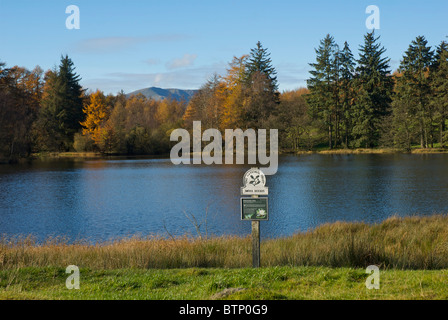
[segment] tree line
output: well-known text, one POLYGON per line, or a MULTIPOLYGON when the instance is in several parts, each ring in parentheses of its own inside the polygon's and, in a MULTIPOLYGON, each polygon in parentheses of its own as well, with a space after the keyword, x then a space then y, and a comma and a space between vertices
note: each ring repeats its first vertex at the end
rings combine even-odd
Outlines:
POLYGON ((76 73, 73 61, 67 56, 63 56, 58 67, 44 73, 41 68, 37 67, 31 71, 21 67, 6 68, 5 63, 0 63, 0 161, 10 161, 22 157, 27 157, 35 153, 76 151, 127 154, 159 154, 169 152, 170 143, 169 138, 170 131, 182 125, 182 117, 186 108, 186 102, 168 99, 161 102, 149 99, 141 95, 128 97, 122 92, 115 95, 105 95, 102 91, 89 92, 80 85, 81 77, 76 73))
POLYGON ((392 73, 389 59, 375 32, 366 34, 356 59, 346 41, 341 48, 330 34, 326 36, 315 50, 317 59, 310 65, 311 69, 307 87, 280 93, 278 87, 277 72, 271 60, 269 51, 260 42, 246 55, 232 58, 224 75, 215 74, 203 84, 190 101, 178 101, 171 99, 156 101, 140 95, 127 97, 123 92, 106 95, 101 91, 89 92, 80 85, 81 76, 76 73, 73 61, 67 56, 62 56, 59 66, 45 72, 39 67, 29 70, 17 66, 8 69, 5 63, 0 62, 0 159, 10 160, 40 152, 91 151, 121 154, 167 154, 172 145, 169 138, 172 131, 177 128, 192 129, 192 121, 202 121, 202 128, 235 129, 259 128, 278 129, 280 147, 284 150, 296 151, 300 149, 327 148, 369 148, 385 146, 409 150, 415 145, 425 148, 447 146, 448 134, 448 44, 444 40, 433 50, 423 35, 417 37, 403 55, 399 68, 392 73))
POLYGON ((316 62, 311 64, 311 76, 307 83, 310 91, 307 100, 312 117, 319 120, 320 124, 327 132, 327 145, 331 148, 342 146, 348 148, 388 146, 410 150, 412 146, 417 144, 422 148, 434 147, 436 143, 441 147, 446 147, 448 136, 447 126, 448 88, 448 44, 444 40, 433 51, 424 36, 418 36, 409 46, 403 56, 398 69, 392 74, 390 67, 390 60, 385 54, 386 50, 379 42, 373 31, 364 37, 364 43, 359 50, 359 57, 355 59, 347 42, 340 48, 335 42, 333 36, 327 35, 316 50, 316 62))
POLYGON ((447 117, 448 105, 448 44, 443 40, 433 51, 424 36, 418 36, 409 46, 402 58, 398 70, 392 73, 389 58, 374 31, 364 35, 364 42, 359 49, 359 55, 356 59, 347 41, 340 47, 331 35, 326 36, 315 50, 316 60, 310 64, 311 69, 306 88, 279 93, 275 69, 272 65, 269 52, 260 43, 247 55, 233 58, 225 75, 215 75, 202 86, 199 92, 190 102, 183 118, 185 127, 189 128, 193 120, 201 120, 205 127, 234 128, 254 128, 279 129, 280 145, 283 150, 312 149, 316 147, 329 148, 365 148, 390 147, 409 150, 416 145, 425 148, 437 146, 444 149, 447 145, 448 137, 447 117))

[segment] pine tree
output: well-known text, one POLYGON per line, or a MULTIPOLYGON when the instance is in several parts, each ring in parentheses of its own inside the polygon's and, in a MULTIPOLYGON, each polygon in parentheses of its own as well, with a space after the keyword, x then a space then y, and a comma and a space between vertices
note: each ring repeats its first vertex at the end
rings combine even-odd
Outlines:
POLYGON ((407 82, 403 80, 403 74, 397 72, 394 75, 395 81, 394 94, 392 104, 391 134, 391 138, 393 141, 392 145, 396 147, 405 149, 410 152, 413 141, 417 134, 418 122, 416 108, 412 95, 412 88, 405 83, 407 82))
POLYGON ((344 47, 340 53, 340 66, 341 64, 340 73, 341 71, 340 80, 340 91, 342 114, 344 130, 344 141, 345 147, 348 147, 350 143, 350 138, 352 127, 352 123, 353 119, 352 110, 354 98, 353 87, 353 81, 355 69, 355 64, 354 57, 347 42, 345 42, 344 47))
POLYGON ((310 73, 312 77, 306 81, 311 94, 307 95, 307 101, 310 107, 311 113, 313 117, 322 120, 324 124, 328 129, 328 143, 330 149, 334 147, 334 132, 336 117, 336 111, 339 104, 339 98, 335 92, 337 92, 337 83, 335 82, 338 78, 339 66, 338 48, 333 37, 328 34, 320 43, 319 47, 315 49, 316 55, 316 63, 309 64, 313 69, 310 73))
POLYGON ((375 37, 373 30, 364 37, 364 44, 360 48, 360 56, 357 61, 356 78, 353 85, 357 88, 356 95, 357 98, 353 109, 354 127, 353 125, 354 147, 373 147, 378 145, 380 137, 381 125, 384 117, 388 115, 390 111, 391 96, 393 85, 393 80, 390 75, 389 58, 383 56, 386 50, 378 41, 380 37, 375 37))
POLYGON ((257 72, 254 73, 250 87, 244 89, 244 105, 243 103, 244 111, 243 118, 246 128, 261 129, 267 129, 271 117, 275 116, 279 101, 277 93, 273 94, 269 89, 271 83, 268 77, 262 73, 257 72))
POLYGON ((41 149, 51 151, 67 151, 72 147, 74 134, 81 129, 81 122, 84 118, 83 107, 83 97, 84 91, 79 83, 80 77, 75 73, 73 63, 67 56, 61 58, 59 69, 47 72, 42 101, 42 106, 39 117, 38 122, 41 149))
POLYGON ((436 112, 436 122, 439 126, 439 142, 441 147, 445 147, 448 136, 447 126, 448 112, 448 43, 443 40, 436 50, 431 75, 431 86, 433 94, 430 103, 432 107, 436 112))
POLYGON ((248 82, 252 82, 255 73, 260 73, 265 75, 270 83, 270 89, 273 93, 278 91, 277 73, 276 69, 272 65, 272 61, 268 49, 263 47, 260 41, 258 41, 256 47, 257 48, 252 48, 249 56, 249 60, 246 66, 246 73, 245 77, 248 82))
POLYGON ((261 42, 258 42, 256 48, 251 49, 244 76, 245 82, 243 90, 244 92, 244 106, 243 119, 247 127, 254 128, 265 128, 270 117, 275 114, 279 99, 278 85, 277 80, 276 71, 272 64, 269 53, 267 48, 263 48, 261 42))
POLYGON ((66 114, 65 125, 67 133, 70 139, 72 139, 75 132, 81 129, 81 122, 84 118, 83 105, 83 95, 84 91, 79 83, 81 79, 81 77, 75 73, 75 69, 74 64, 70 58, 67 55, 61 58, 61 63, 59 69, 58 77, 59 77, 61 86, 60 88, 66 114))
POLYGON ((434 118, 434 112, 429 103, 431 93, 431 89, 429 73, 433 61, 434 53, 428 45, 424 36, 418 36, 410 45, 407 51, 406 51, 400 64, 399 71, 402 75, 399 85, 405 87, 401 90, 407 91, 409 102, 415 107, 412 111, 414 116, 419 119, 420 131, 420 143, 422 148, 428 148, 429 143, 433 144, 434 140, 434 130, 433 126, 434 118))
POLYGON ((62 105, 62 99, 58 93, 59 81, 56 69, 46 71, 44 78, 45 82, 44 86, 41 106, 37 120, 35 124, 35 129, 37 137, 37 142, 39 150, 44 151, 58 151, 64 148, 64 144, 63 119, 65 115, 62 105))

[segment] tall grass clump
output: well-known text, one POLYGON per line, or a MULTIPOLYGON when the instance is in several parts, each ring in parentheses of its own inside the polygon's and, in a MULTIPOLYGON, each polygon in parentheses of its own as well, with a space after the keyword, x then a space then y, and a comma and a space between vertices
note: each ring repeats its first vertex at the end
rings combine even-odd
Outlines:
MULTIPOLYGON (((426 217, 390 218, 380 224, 348 223, 339 222, 323 225, 315 229, 289 237, 263 241, 261 246, 262 266, 318 266, 341 267, 364 267, 375 264, 384 268, 407 269, 448 269, 448 217, 443 215, 426 217)), ((101 269, 111 269, 134 268, 142 269, 157 268, 163 269, 176 268, 238 268, 251 266, 251 241, 249 237, 217 237, 205 239, 186 237, 168 239, 160 237, 133 237, 95 245, 84 242, 70 243, 64 238, 49 239, 43 243, 39 243, 31 237, 2 237, 0 241, 0 269, 7 269, 27 267, 65 267, 69 265, 76 265, 82 268, 101 269)))

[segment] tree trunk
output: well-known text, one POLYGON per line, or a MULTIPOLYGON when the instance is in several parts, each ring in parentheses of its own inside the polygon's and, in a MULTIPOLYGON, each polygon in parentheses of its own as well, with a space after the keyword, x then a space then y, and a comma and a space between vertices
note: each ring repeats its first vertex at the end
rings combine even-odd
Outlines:
POLYGON ((329 125, 329 148, 331 149, 333 148, 332 139, 332 127, 333 126, 329 125))
POLYGON ((14 142, 15 144, 14 139, 11 144, 10 151, 9 161, 11 161, 13 159, 14 147, 14 142))
POLYGON ((407 151, 409 151, 410 153, 411 149, 411 141, 410 134, 407 124, 406 125, 406 135, 407 151))
POLYGON ((440 142, 441 148, 444 148, 445 147, 444 144, 443 134, 445 130, 445 121, 444 117, 442 117, 440 127, 440 142))
POLYGON ((340 122, 339 118, 339 115, 337 115, 336 118, 336 135, 335 142, 335 146, 336 148, 339 143, 340 139, 339 120, 340 122))
POLYGON ((420 121, 420 142, 421 148, 424 148, 424 135, 423 122, 421 118, 420 121))

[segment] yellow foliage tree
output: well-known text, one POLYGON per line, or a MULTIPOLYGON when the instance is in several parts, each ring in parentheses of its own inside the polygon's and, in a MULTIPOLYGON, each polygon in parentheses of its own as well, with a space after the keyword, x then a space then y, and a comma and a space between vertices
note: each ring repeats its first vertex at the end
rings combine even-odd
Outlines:
POLYGON ((103 124, 107 119, 108 114, 107 109, 106 99, 103 93, 99 90, 98 90, 90 95, 90 103, 84 107, 83 111, 86 115, 85 121, 80 123, 83 127, 83 135, 90 135, 96 144, 98 145, 100 144, 102 135, 101 132, 103 124))
POLYGON ((226 98, 223 104, 221 119, 221 128, 239 128, 242 124, 242 119, 244 111, 245 97, 243 85, 245 70, 248 58, 247 54, 240 57, 234 57, 227 70, 227 75, 223 78, 226 91, 226 98))

